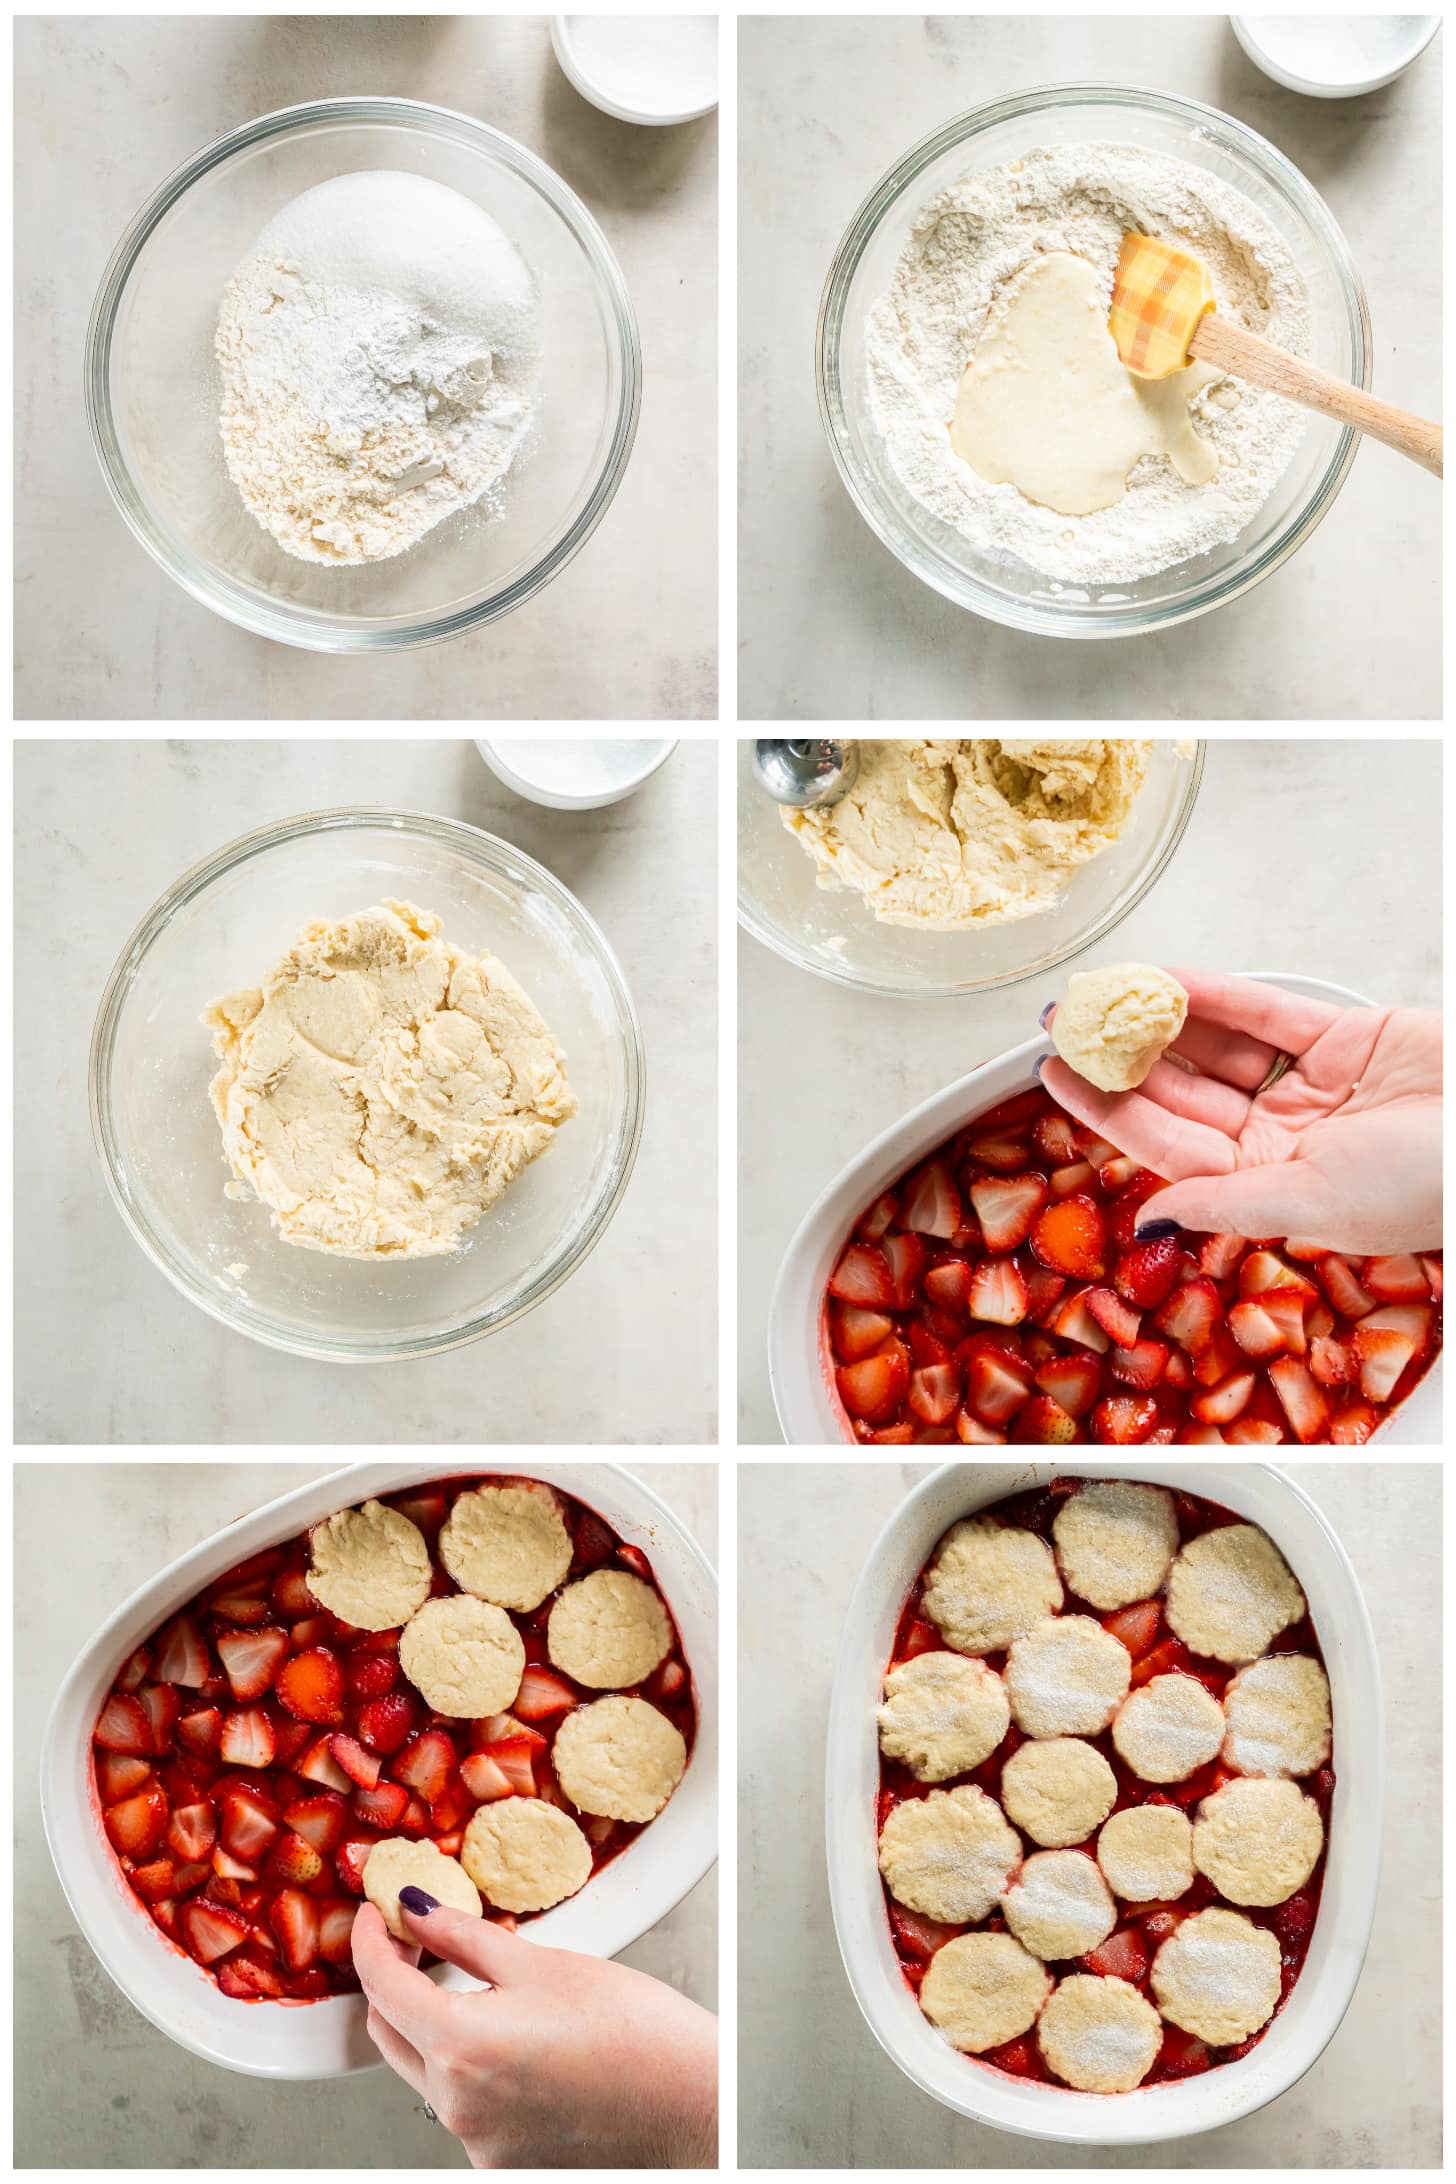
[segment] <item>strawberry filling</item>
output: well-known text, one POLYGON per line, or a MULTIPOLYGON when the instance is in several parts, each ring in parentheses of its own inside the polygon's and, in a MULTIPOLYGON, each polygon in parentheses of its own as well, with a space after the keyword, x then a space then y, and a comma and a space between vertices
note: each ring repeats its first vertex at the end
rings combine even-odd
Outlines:
MULTIPOLYGON (((1225 1901, 1205 1875, 1195 1874, 1193 1886, 1173 1902, 1118 1904, 1119 1922, 1107 1940, 1083 1957, 1052 1967, 1058 1977, 1080 1972, 1125 1979, 1156 2006, 1149 1975, 1158 1948, 1187 1916, 1225 1901)), ((1133 1659, 1132 1689, 1170 1672, 1193 1675, 1220 1700, 1235 1668, 1191 1653, 1166 1625, 1161 1597, 1103 1613, 1066 1592, 1061 1614, 1092 1617, 1126 1646, 1133 1659)), ((1281 1948, 1281 1987, 1275 2017, 1288 1999, 1306 1958, 1319 1906, 1326 1856, 1324 1848, 1308 1882, 1284 1902, 1269 1909, 1232 1906, 1240 1915, 1273 1932, 1281 1948)), ((1184 1781, 1151 1786, 1130 1770, 1106 1731, 1085 1739, 1107 1758, 1118 1784, 1114 1813, 1142 1804, 1179 1806, 1193 1817, 1200 1801, 1237 1776, 1218 1757, 1184 1781)), ((898 1904, 884 1889, 892 1939, 906 1983, 917 1995, 928 1963, 942 1944, 963 1932, 1008 1930, 1000 1908, 973 1925, 941 1924, 898 1904)), ((876 1832, 896 1804, 968 1782, 1000 1801, 1002 1767, 1026 1738, 1013 1721, 998 1749, 970 1773, 934 1783, 921 1783, 906 1767, 881 1755, 876 1832)), ((1142 2084, 1149 2085, 1200 2073, 1245 2054, 1260 2041, 1267 2027, 1236 2047, 1212 2048, 1165 2021, 1162 2048, 1142 2084)), ((1075 1478, 1056 1478, 1045 1488, 1025 1491, 988 1507, 983 1514, 1034 1533, 1052 1547, 1052 1525, 1063 1500, 1081 1485, 1075 1478)), ((904 1605, 886 1672, 946 1642, 921 1611, 925 1572, 921 1571, 904 1605)), ((1016 2041, 967 2060, 1058 2087, 1062 2084, 1043 2062, 1034 2029, 1016 2041)), ((1206 1531, 1242 1521, 1231 1510, 1179 1491, 1173 1498, 1182 1545, 1206 1531)), ((1313 1624, 1307 1616, 1274 1639, 1269 1652, 1307 1654, 1324 1662, 1313 1624)), ((1298 1782, 1319 1807, 1327 1843, 1335 1778, 1328 1764, 1298 1782)), ((1006 1654, 985 1654, 986 1665, 1000 1673, 1006 1654)), ((1095 1857, 1096 1835, 1075 1847, 1095 1857)))
POLYGON ((1298 1241, 1194 1233, 1138 1243, 1135 1232, 1145 1202, 1164 1185, 1034 1089, 972 1122, 878 1197, 846 1242, 828 1283, 821 1321, 826 1362, 853 1437, 867 1443, 1363 1444, 1424 1375, 1441 1346, 1441 1254, 1349 1257, 1298 1241))
MULTIPOLYGON (((647 1826, 578 1813, 559 1786, 551 1762, 551 1739, 568 1712, 603 1695, 576 1685, 548 1663, 545 1626, 556 1594, 513 1620, 525 1644, 526 1669, 512 1711, 477 1720, 436 1715, 402 1675, 397 1631, 363 1632, 322 1610, 307 1589, 308 1537, 260 1552, 213 1582, 122 1664, 93 1731, 93 1774, 103 1827, 124 1877, 155 1924, 235 1999, 304 2002, 359 1990, 349 1943, 370 1849, 387 1835, 427 1838, 452 1857, 477 1806, 512 1795, 547 1798, 575 1817, 590 1841, 596 1872, 647 1826)), ((613 1559, 653 1583, 649 1562, 580 1502, 558 1495, 575 1551, 563 1587, 613 1559)), ((469 1476, 387 1498, 423 1532, 432 1555, 434 1597, 459 1590, 437 1558, 437 1536, 459 1492, 486 1482, 469 1476)), ((691 1751, 696 1723, 691 1680, 678 1643, 637 1693, 673 1721, 691 1751)))

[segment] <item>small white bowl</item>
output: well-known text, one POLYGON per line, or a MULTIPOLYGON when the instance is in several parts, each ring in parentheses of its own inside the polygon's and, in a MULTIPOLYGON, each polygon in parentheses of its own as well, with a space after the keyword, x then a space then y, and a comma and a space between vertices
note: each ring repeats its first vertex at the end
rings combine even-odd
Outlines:
POLYGON ((1333 99, 1364 95, 1392 83, 1420 57, 1440 27, 1440 16, 1386 16, 1361 18, 1302 16, 1229 17, 1235 36, 1249 59, 1275 82, 1304 96, 1333 99), (1384 29, 1384 48, 1375 74, 1359 74, 1360 63, 1351 57, 1342 62, 1339 51, 1340 32, 1335 34, 1316 72, 1311 73, 1312 57, 1307 37, 1291 43, 1294 26, 1307 33, 1324 24, 1345 24, 1352 20, 1379 22, 1384 29))
MULTIPOLYGON (((619 20, 632 20, 644 25, 679 20, 670 16, 626 18, 556 15, 551 18, 551 38, 557 61, 573 86, 586 100, 614 118, 638 125, 655 127, 680 125, 713 111, 718 103, 716 57, 713 73, 713 96, 705 100, 700 95, 706 85, 684 82, 679 103, 670 108, 652 104, 644 79, 633 79, 629 62, 623 78, 632 81, 633 97, 624 96, 624 80, 616 80, 610 88, 594 73, 591 59, 584 54, 574 26, 587 19, 602 27, 619 20)), ((717 16, 699 18, 711 22, 716 33, 717 16)))
POLYGON ((904 2074, 948 2109, 1018 2135, 1080 2146, 1125 2146, 1184 2138, 1234 2121, 1268 2105, 1314 2064, 1338 2028, 1356 1986, 1371 1932, 1378 1881, 1383 1803, 1383 1712, 1379 1663, 1369 1616, 1350 1560, 1322 1514, 1289 1475, 1263 1464, 1083 1460, 1070 1449, 1059 1463, 951 1463, 924 1480, 890 1518, 871 1551, 849 1609, 837 1659, 826 1750, 825 1825, 830 1898, 842 1959, 856 2000, 877 2040, 904 2074), (1219 1503, 1266 1530, 1285 1555, 1307 1597, 1331 1684, 1336 1784, 1320 1906, 1306 1962, 1288 2002, 1251 2053, 1199 2076, 1105 2097, 1016 2078, 957 2053, 931 2025, 905 1982, 891 1938, 877 1862, 878 1755, 873 1723, 898 1621, 910 1586, 949 1524, 1013 1492, 1042 1485, 1061 1474, 1159 1482, 1219 1503))
MULTIPOLYGON (((303 2006, 244 2002, 228 1997, 182 1949, 169 1944, 124 1880, 103 1830, 90 1761, 92 1729, 118 1667, 139 1644, 221 1573, 265 1547, 291 1540, 335 1510, 470 1469, 463 1457, 449 1466, 424 1461, 363 1464, 340 1469, 239 1519, 150 1579, 92 1636, 64 1680, 52 1709, 43 1745, 40 1783, 45 1834, 67 1902, 86 1940, 126 1996, 158 2029, 205 2060, 240 2073, 283 2081, 333 2078, 374 2067, 381 2061, 365 2029, 367 2005, 362 1995, 335 1996, 303 2006)), ((645 1552, 679 1629, 697 1706, 697 1731, 687 1772, 659 1818, 571 1898, 521 1929, 542 1944, 612 1958, 661 1920, 709 1870, 717 1854, 717 1598, 714 1572, 694 1539, 644 1482, 614 1464, 517 1462, 485 1467, 550 1481, 595 1510, 622 1539, 645 1552)), ((430 1974, 443 1987, 475 1992, 481 1983, 445 1965, 430 1974)))
MULTIPOLYGON (((918 1106, 851 1159, 808 1210, 784 1256, 769 1313, 768 1363, 774 1404, 784 1440, 791 1446, 858 1445, 836 1390, 824 1311, 824 1289, 853 1223, 881 1192, 969 1120, 1036 1084, 1035 1060, 1052 1049, 1045 1035, 1028 1042, 979 1067, 918 1106)), ((1432 1445, 1442 1441, 1442 1356, 1438 1355, 1415 1389, 1373 1436, 1371 1444, 1432 1445)), ((1367 998, 1332 983, 1291 973, 1242 973, 1299 994, 1345 1006, 1372 1006, 1367 998)))
POLYGON ((588 810, 606 807, 632 795, 664 765, 677 746, 677 739, 546 738, 477 740, 476 748, 489 769, 514 793, 539 805, 562 810, 588 810))

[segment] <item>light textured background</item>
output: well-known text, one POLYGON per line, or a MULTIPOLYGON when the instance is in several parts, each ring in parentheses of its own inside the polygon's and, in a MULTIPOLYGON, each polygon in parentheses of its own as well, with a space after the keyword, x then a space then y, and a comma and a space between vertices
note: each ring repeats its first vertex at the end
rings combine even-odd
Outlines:
POLYGON ((110 742, 20 741, 16 761, 19 1069, 17 1215, 16 1438, 34 1443, 701 1443, 715 1434, 716 1336, 716 850, 715 745, 687 739, 636 796, 599 812, 556 813, 517 798, 497 782, 469 741, 110 742), (628 1192, 594 1253, 535 1311, 484 1341, 418 1361, 349 1369, 281 1354, 222 1327, 184 1299, 133 1243, 110 1199, 91 1138, 86 1059, 95 1009, 117 954, 141 916, 181 871, 232 837, 295 812, 351 802, 441 811, 502 835, 552 870, 597 919, 620 960, 644 1028, 648 1076, 646 1128, 628 1192))
MULTIPOLYGON (((1438 1007, 1441 1002, 1441 751, 1437 739, 1392 740, 1284 738, 1209 740, 1199 802, 1175 858, 1143 902, 1096 952, 1097 961, 1144 960, 1227 970, 1285 970, 1326 978, 1391 1005, 1438 1007)), ((739 1325, 742 1438, 749 1443, 779 1440, 764 1358, 768 1303, 782 1254, 808 1207, 850 1157, 934 1091, 1034 1034, 1040 1009, 1055 997, 1065 973, 970 1000, 898 1001, 842 989, 785 963, 750 938, 739 935, 739 1325)))
MULTIPOLYGON (((52 1866, 42 1831, 35 1761, 54 1694, 78 1647, 77 1601, 85 1631, 106 1618, 140 1583, 236 1516, 327 1472, 320 1464, 103 1465, 28 1463, 15 1468, 16 1658, 28 1665, 16 1688, 15 1959, 17 1986, 14 2161, 19 2168, 469 2168, 459 2143, 425 2118, 415 2094, 384 2068, 338 2083, 266 2084, 208 2064, 157 2032, 112 1982, 75 1926, 52 1866), (67 1583, 54 1583, 54 1543, 66 1542, 67 1583)), ((712 1873, 620 1959, 717 2009, 716 1874, 712 1873)), ((714 1465, 648 1465, 636 1468, 716 1559, 717 1477, 714 1465)))
POLYGON ((823 1754, 834 1654, 857 1575, 882 1524, 929 1467, 862 1462, 745 1464, 739 1471, 739 2160, 744 2167, 941 2169, 1438 2168, 1441 2164, 1441 1465, 1296 1462, 1299 1480, 1329 1518, 1355 1565, 1374 1624, 1386 1700, 1386 1828, 1373 1939, 1353 2002, 1331 2044, 1303 2080, 1255 2116, 1195 2138, 1135 2148, 1066 2147, 1005 2134, 951 2114, 899 2073, 862 2020, 843 1972, 831 1923, 824 1870, 822 1799, 823 1754))
POLYGON ((193 14, 168 17, 21 18, 16 31, 16 632, 16 715, 27 718, 232 719, 712 717, 716 712, 716 332, 717 219, 716 116, 673 129, 617 123, 579 97, 553 60, 547 17, 193 14), (341 95, 401 95, 468 112, 516 137, 545 159, 589 205, 619 258, 640 323, 645 375, 641 426, 622 486, 599 529, 565 572, 525 608, 468 637, 422 651, 354 660, 302 652, 238 630, 186 596, 134 540, 112 505, 91 447, 82 404, 83 335, 101 273, 127 221, 166 174, 213 137, 284 105, 341 95))
POLYGON ((1242 600, 1168 633, 1090 644, 1021 635, 955 607, 912 576, 866 527, 840 483, 817 415, 813 364, 815 317, 831 254, 867 190, 922 136, 984 100, 1045 83, 1090 79, 1140 84, 1199 99, 1248 124, 1289 156, 1333 208, 1366 286, 1374 327, 1374 391, 1428 416, 1441 415, 1441 38, 1401 81, 1362 100, 1319 101, 1283 91, 1246 60, 1223 16, 1172 11, 1138 17, 755 17, 740 30, 740 711, 743 718, 1354 719, 1439 717, 1441 701, 1441 486, 1416 466, 1375 445, 1362 448, 1333 512, 1289 564, 1242 600))

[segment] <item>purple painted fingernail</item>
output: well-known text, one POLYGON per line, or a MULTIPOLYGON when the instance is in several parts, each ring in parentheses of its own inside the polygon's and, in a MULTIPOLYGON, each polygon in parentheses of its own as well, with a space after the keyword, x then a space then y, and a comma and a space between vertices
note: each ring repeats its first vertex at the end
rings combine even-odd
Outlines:
POLYGON ((1038 1020, 1041 1028, 1046 1029, 1048 1024, 1048 1020, 1056 1006, 1055 1002, 1048 1002, 1041 1011, 1038 1020))
POLYGON ((1047 1062, 1051 1057, 1047 1055, 1039 1055, 1034 1062, 1034 1072, 1040 1082, 1043 1070, 1047 1062))
POLYGON ((399 1902, 414 1915, 427 1915, 439 1907, 438 1901, 420 1887, 412 1884, 401 1888, 399 1892, 399 1902))
POLYGON ((1181 1233, 1181 1225, 1175 1221, 1165 1219, 1152 1221, 1135 1227, 1135 1241, 1140 1243, 1167 1239, 1181 1233))

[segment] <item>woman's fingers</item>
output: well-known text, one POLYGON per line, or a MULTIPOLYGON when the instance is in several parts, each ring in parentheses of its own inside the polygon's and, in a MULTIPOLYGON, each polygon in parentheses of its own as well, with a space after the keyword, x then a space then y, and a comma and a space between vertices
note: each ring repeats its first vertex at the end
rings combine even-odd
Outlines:
POLYGON ((426 2067, 419 2053, 375 2008, 370 2007, 367 2018, 367 2029, 369 2037, 383 2059, 423 2100, 428 2098, 428 2087, 426 2067))
POLYGON ((1041 1065, 1041 1081, 1054 1098, 1078 1120, 1108 1138, 1121 1152, 1171 1181, 1198 1175, 1222 1175, 1234 1167, 1235 1146, 1224 1131, 1201 1121, 1184 1118, 1139 1093, 1105 1094, 1088 1084, 1056 1056, 1041 1065))
POLYGON ((1268 1043, 1191 1016, 1168 1051, 1190 1063, 1205 1076, 1247 1094, 1253 1094, 1264 1081, 1279 1051, 1268 1043))
POLYGON ((1328 1180, 1311 1165, 1295 1160, 1268 1166, 1247 1168, 1224 1176, 1197 1176, 1178 1182, 1147 1200, 1139 1210, 1139 1226, 1161 1221, 1174 1221, 1180 1228, 1248 1236, 1305 1236, 1318 1243, 1330 1239, 1330 1249, 1337 1249, 1331 1228, 1331 1192, 1328 1180))
POLYGON ((419 2054, 433 2053, 450 2026, 458 1997, 438 1988, 426 1974, 400 1956, 376 1906, 365 1902, 356 1915, 352 1936, 353 1961, 362 1987, 374 2013, 388 2023, 419 2054))
POLYGON ((1159 1059, 1138 1090, 1174 1115, 1209 1126, 1237 1139, 1248 1118, 1251 1102, 1246 1093, 1213 1077, 1194 1073, 1159 1059))
POLYGON ((1282 988, 1259 981, 1169 966, 1169 974, 1182 984, 1189 997, 1189 1015, 1228 1033, 1241 1034, 1297 1056, 1335 1024, 1346 1011, 1339 1007, 1295 995, 1282 988))

